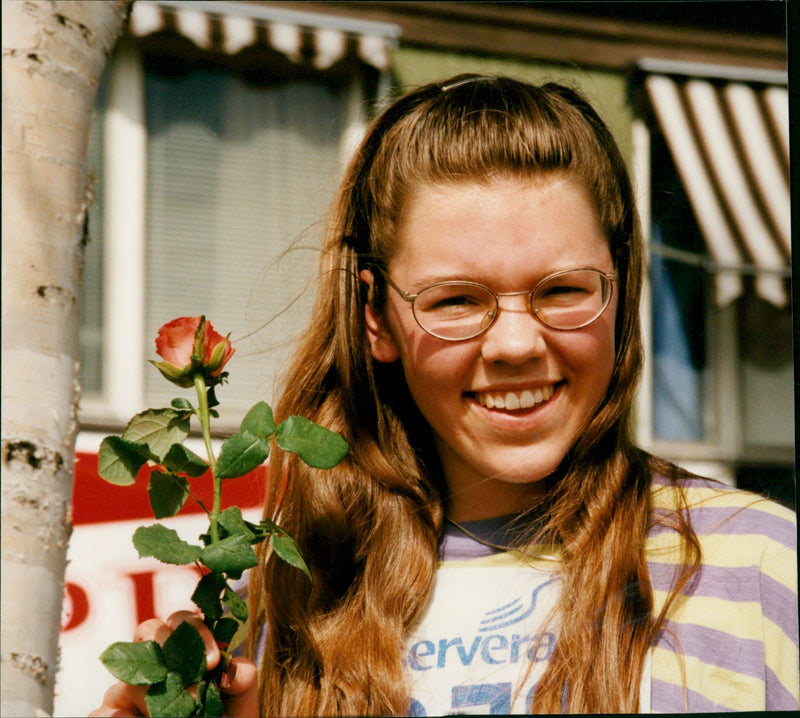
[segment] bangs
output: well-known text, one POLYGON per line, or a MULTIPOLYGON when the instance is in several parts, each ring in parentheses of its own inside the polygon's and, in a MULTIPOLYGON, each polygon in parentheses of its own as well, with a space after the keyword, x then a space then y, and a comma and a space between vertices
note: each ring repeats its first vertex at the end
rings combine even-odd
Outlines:
POLYGON ((408 195, 418 186, 468 180, 475 182, 505 174, 537 177, 543 174, 561 173, 580 182, 589 190, 612 249, 624 235, 625 202, 615 179, 618 175, 615 158, 609 157, 609 144, 617 153, 616 146, 595 111, 576 93, 559 85, 531 86, 506 78, 456 78, 392 125, 383 137, 368 178, 373 212, 371 220, 373 238, 381 238, 373 250, 386 258, 395 224, 408 195))

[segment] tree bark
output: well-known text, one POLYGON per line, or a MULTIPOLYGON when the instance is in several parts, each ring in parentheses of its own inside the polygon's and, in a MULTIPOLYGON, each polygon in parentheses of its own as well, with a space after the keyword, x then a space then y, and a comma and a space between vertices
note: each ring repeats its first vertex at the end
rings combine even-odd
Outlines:
POLYGON ((36 716, 52 714, 67 544, 71 530, 71 502, 78 399, 78 302, 82 261, 84 217, 92 194, 85 160, 92 108, 101 74, 131 6, 128 1, 92 1, 2 0, 2 237, 2 493, 1 516, 3 577, 0 613, 2 644, 0 679, 3 716, 36 716))

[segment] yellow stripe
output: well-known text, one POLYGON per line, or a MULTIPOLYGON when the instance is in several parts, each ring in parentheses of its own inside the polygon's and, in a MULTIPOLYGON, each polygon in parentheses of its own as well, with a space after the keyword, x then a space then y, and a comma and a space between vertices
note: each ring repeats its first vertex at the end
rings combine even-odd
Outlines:
POLYGON ((791 590, 796 594, 798 589, 797 560, 796 551, 779 544, 777 545, 770 541, 769 551, 764 553, 761 564, 761 569, 763 573, 791 590))
MULTIPOLYGON (((752 601, 740 602, 711 597, 693 596, 687 599, 678 600, 672 604, 667 618, 675 624, 695 624, 725 633, 738 638, 763 641, 761 604, 752 601)), ((661 591, 654 591, 654 607, 657 613, 663 606, 668 593, 661 591)))
POLYGON ((718 705, 734 711, 757 711, 765 709, 765 684, 762 680, 708 664, 693 656, 685 656, 679 657, 670 650, 656 647, 652 652, 652 679, 664 681, 679 687, 683 687, 683 678, 685 673, 687 689, 699 694, 718 705), (685 672, 681 671, 680 660, 685 663, 685 672))
MULTIPOLYGON (((757 565, 763 573, 795 593, 797 592, 797 573, 795 551, 760 534, 715 534, 699 536, 701 547, 703 565, 734 569, 757 565)), ((647 539, 646 548, 648 560, 658 563, 679 564, 682 560, 680 550, 681 544, 678 535, 671 533, 661 533, 647 539)))

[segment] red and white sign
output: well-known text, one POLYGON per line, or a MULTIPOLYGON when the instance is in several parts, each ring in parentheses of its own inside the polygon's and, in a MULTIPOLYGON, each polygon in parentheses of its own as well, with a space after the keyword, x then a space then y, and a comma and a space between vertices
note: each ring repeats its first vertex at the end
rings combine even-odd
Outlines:
MULTIPOLYGON (((200 576, 193 567, 165 565, 151 558, 140 559, 132 543, 133 532, 140 526, 155 523, 146 490, 148 475, 145 467, 134 485, 121 487, 109 484, 97 475, 97 454, 77 452, 73 504, 73 533, 69 545, 60 644, 60 664, 57 678, 54 716, 68 717, 84 715, 101 704, 103 693, 115 681, 99 660, 99 656, 111 642, 132 640, 133 630, 138 623, 154 616, 165 617, 177 609, 195 609, 189 598, 200 576)), ((243 477, 224 482, 224 505, 239 505, 248 521, 260 521, 267 471, 262 468, 243 477)), ((159 522, 173 529, 187 542, 196 543, 199 535, 208 530, 208 520, 202 509, 190 499, 178 515, 159 522)), ((212 484, 209 476, 191 480, 192 491, 209 507, 212 503, 212 484)))

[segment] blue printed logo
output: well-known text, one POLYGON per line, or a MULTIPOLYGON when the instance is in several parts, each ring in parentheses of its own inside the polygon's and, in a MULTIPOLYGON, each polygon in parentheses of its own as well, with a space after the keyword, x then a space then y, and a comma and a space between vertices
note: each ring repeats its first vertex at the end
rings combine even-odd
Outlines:
POLYGON ((487 618, 482 620, 481 624, 488 624, 478 630, 481 632, 496 631, 522 621, 529 617, 534 611, 536 606, 538 593, 558 579, 553 578, 537 587, 532 593, 529 605, 526 607, 521 598, 517 597, 514 601, 499 608, 491 610, 486 613, 487 618))

